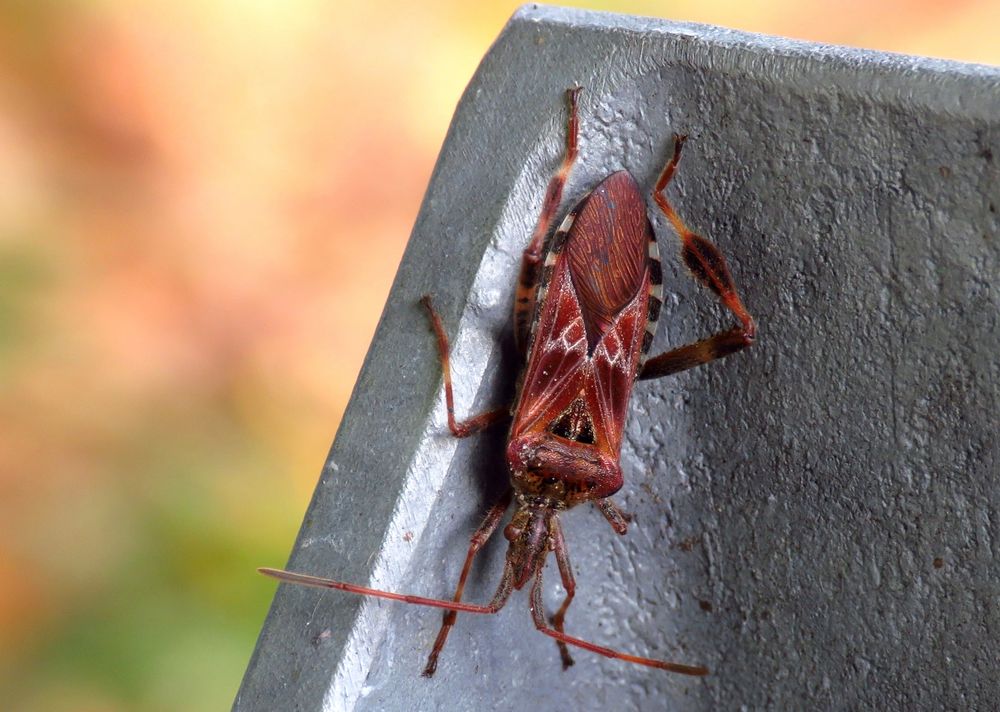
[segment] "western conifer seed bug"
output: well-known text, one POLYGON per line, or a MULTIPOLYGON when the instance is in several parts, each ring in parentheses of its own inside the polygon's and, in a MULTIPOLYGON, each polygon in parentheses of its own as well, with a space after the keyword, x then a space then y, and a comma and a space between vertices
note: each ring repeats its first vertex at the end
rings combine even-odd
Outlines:
POLYGON ((593 502, 618 534, 626 534, 628 519, 611 498, 624 484, 619 459, 628 404, 635 380, 664 377, 740 351, 754 342, 756 326, 737 292, 722 254, 711 242, 689 230, 664 195, 676 169, 686 137, 675 135, 672 153, 655 186, 652 197, 680 237, 682 259, 696 280, 713 291, 740 324, 700 341, 647 358, 662 305, 662 278, 657 243, 637 181, 624 169, 609 176, 582 199, 550 236, 550 230, 568 175, 577 155, 577 98, 580 88, 568 90, 569 114, 565 156, 546 193, 538 223, 523 257, 514 307, 515 339, 524 364, 514 408, 500 408, 459 423, 455 418, 447 335, 428 294, 421 300, 430 317, 440 350, 449 428, 455 437, 466 437, 513 416, 506 452, 512 484, 473 535, 452 601, 400 594, 302 574, 264 568, 259 571, 280 580, 445 609, 444 619, 423 673, 431 677, 458 612, 492 614, 502 609, 512 592, 530 583, 530 609, 535 628, 556 640, 564 668, 573 664, 568 645, 612 658, 687 675, 707 675, 707 668, 627 654, 566 634, 563 621, 577 589, 558 514, 583 502, 593 502), (485 605, 464 603, 461 599, 474 558, 494 532, 512 502, 516 512, 502 532, 509 543, 501 579, 492 600, 485 605), (553 551, 566 595, 551 621, 545 617, 542 599, 542 572, 548 554, 553 551))

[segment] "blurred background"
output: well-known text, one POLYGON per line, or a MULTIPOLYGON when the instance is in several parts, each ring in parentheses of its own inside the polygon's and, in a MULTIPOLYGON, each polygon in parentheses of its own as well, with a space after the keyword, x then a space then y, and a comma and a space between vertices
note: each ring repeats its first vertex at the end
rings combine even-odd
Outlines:
MULTIPOLYGON (((0 702, 5 710, 219 710, 230 706, 275 587, 253 567, 284 564, 373 332, 455 104, 485 51, 516 6, 516 2, 445 0, 398 3, 220 0, 0 0, 0 702)), ((849 0, 816 5, 795 0, 700 0, 608 2, 577 6, 695 21, 818 41, 1000 64, 1000 0, 849 0)))

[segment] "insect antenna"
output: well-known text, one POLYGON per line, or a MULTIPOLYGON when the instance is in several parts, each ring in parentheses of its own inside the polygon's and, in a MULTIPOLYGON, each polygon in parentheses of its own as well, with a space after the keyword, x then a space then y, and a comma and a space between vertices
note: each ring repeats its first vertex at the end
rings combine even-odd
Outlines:
POLYGON ((512 584, 506 570, 499 587, 490 603, 485 605, 472 604, 456 601, 432 598, 375 589, 330 579, 265 567, 260 567, 257 572, 284 582, 320 588, 333 589, 355 594, 393 600, 413 604, 469 613, 492 614, 500 610, 508 599, 512 588, 512 584))
POLYGON ((704 666, 693 666, 632 655, 592 643, 588 641, 568 635, 563 632, 551 628, 545 618, 542 597, 542 566, 537 569, 531 591, 531 611, 534 624, 538 630, 564 644, 571 645, 611 658, 645 666, 661 669, 676 673, 694 676, 706 676, 710 671, 704 666))

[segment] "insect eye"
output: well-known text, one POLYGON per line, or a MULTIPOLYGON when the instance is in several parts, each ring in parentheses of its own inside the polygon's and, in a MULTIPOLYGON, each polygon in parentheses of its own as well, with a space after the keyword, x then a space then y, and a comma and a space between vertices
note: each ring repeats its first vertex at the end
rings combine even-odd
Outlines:
POLYGON ((513 525, 513 523, 509 523, 504 529, 503 532, 504 536, 507 540, 512 542, 516 540, 521 535, 522 529, 513 525))

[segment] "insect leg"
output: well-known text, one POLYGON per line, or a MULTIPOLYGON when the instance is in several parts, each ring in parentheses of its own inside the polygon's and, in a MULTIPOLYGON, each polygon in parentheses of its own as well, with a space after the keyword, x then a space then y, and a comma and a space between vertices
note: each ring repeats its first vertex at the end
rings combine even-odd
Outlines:
MULTIPOLYGON (((513 565, 508 561, 505 565, 500 582, 489 604, 483 605, 463 603, 457 600, 449 601, 444 600, 379 590, 324 578, 269 568, 258 568, 259 573, 285 582, 315 587, 335 589, 360 595, 364 595, 454 611, 481 614, 494 614, 505 605, 513 589, 514 576, 513 565)), ((429 661, 423 675, 429 677, 434 673, 429 661)), ((467 561, 466 570, 471 562, 467 561)), ((441 651, 436 648, 435 653, 441 651)), ((443 644, 440 633, 439 638, 443 644)))
MULTIPOLYGON (((552 623, 558 632, 564 633, 564 621, 566 613, 575 595, 575 580, 569 558, 568 549, 560 526, 557 518, 553 516, 550 522, 550 530, 553 536, 554 551, 563 586, 566 592, 565 599, 557 612, 552 619, 552 623)), ((556 640, 564 669, 568 669, 574 662, 564 641, 556 640)))
POLYGON ((610 658, 623 660, 632 663, 661 669, 677 673, 696 676, 708 675, 708 669, 702 666, 692 666, 631 655, 567 635, 561 631, 550 628, 545 618, 542 606, 542 567, 538 566, 531 591, 531 610, 533 621, 537 629, 543 633, 560 641, 610 658))
POLYGON ((657 182, 654 192, 655 201, 674 227, 682 243, 682 259, 695 278, 714 292, 728 309, 738 318, 742 325, 719 333, 697 342, 683 346, 647 360, 638 376, 639 379, 651 379, 669 375, 733 354, 752 344, 755 338, 756 326, 752 317, 743 305, 722 254, 711 242, 691 231, 672 207, 664 192, 676 170, 685 137, 675 135, 673 153, 657 182))
POLYGON ((442 368, 445 391, 449 429, 455 437, 462 438, 475 434, 509 417, 509 409, 505 407, 492 410, 461 422, 456 421, 450 366, 450 349, 447 335, 440 317, 433 306, 430 294, 421 297, 421 302, 427 310, 436 335, 442 368))
POLYGON ((740 326, 714 335, 703 340, 674 349, 647 360, 637 378, 645 380, 667 376, 701 365, 737 352, 751 344, 752 340, 747 340, 744 328, 740 326))
POLYGON ((567 90, 569 113, 566 141, 566 150, 562 164, 548 185, 540 216, 529 245, 524 253, 516 293, 514 313, 515 339, 519 351, 523 358, 526 353, 530 328, 535 305, 535 298, 545 239, 560 203, 565 182, 577 155, 578 120, 577 113, 577 97, 582 88, 577 87, 567 90))
MULTIPOLYGON (((453 599, 456 603, 461 600, 469 572, 475 556, 495 531, 511 502, 513 491, 509 489, 499 502, 490 509, 480 526, 473 535, 467 555, 453 599)), ((447 610, 444 615, 443 621, 422 675, 430 678, 436 670, 439 655, 443 648, 449 633, 457 617, 456 610, 447 610)))
POLYGON ((723 303, 741 322, 745 339, 748 344, 753 340, 756 328, 753 319, 743 304, 738 294, 722 253, 709 241, 693 232, 688 228, 670 204, 665 194, 665 190, 675 172, 686 136, 675 136, 673 154, 664 169, 656 185, 653 197, 657 204, 674 227, 682 243, 682 258, 696 279, 717 294, 723 303))
POLYGON ((605 498, 595 501, 596 504, 610 524, 618 534, 622 535, 626 534, 628 525, 632 518, 624 512, 609 498, 605 498))

